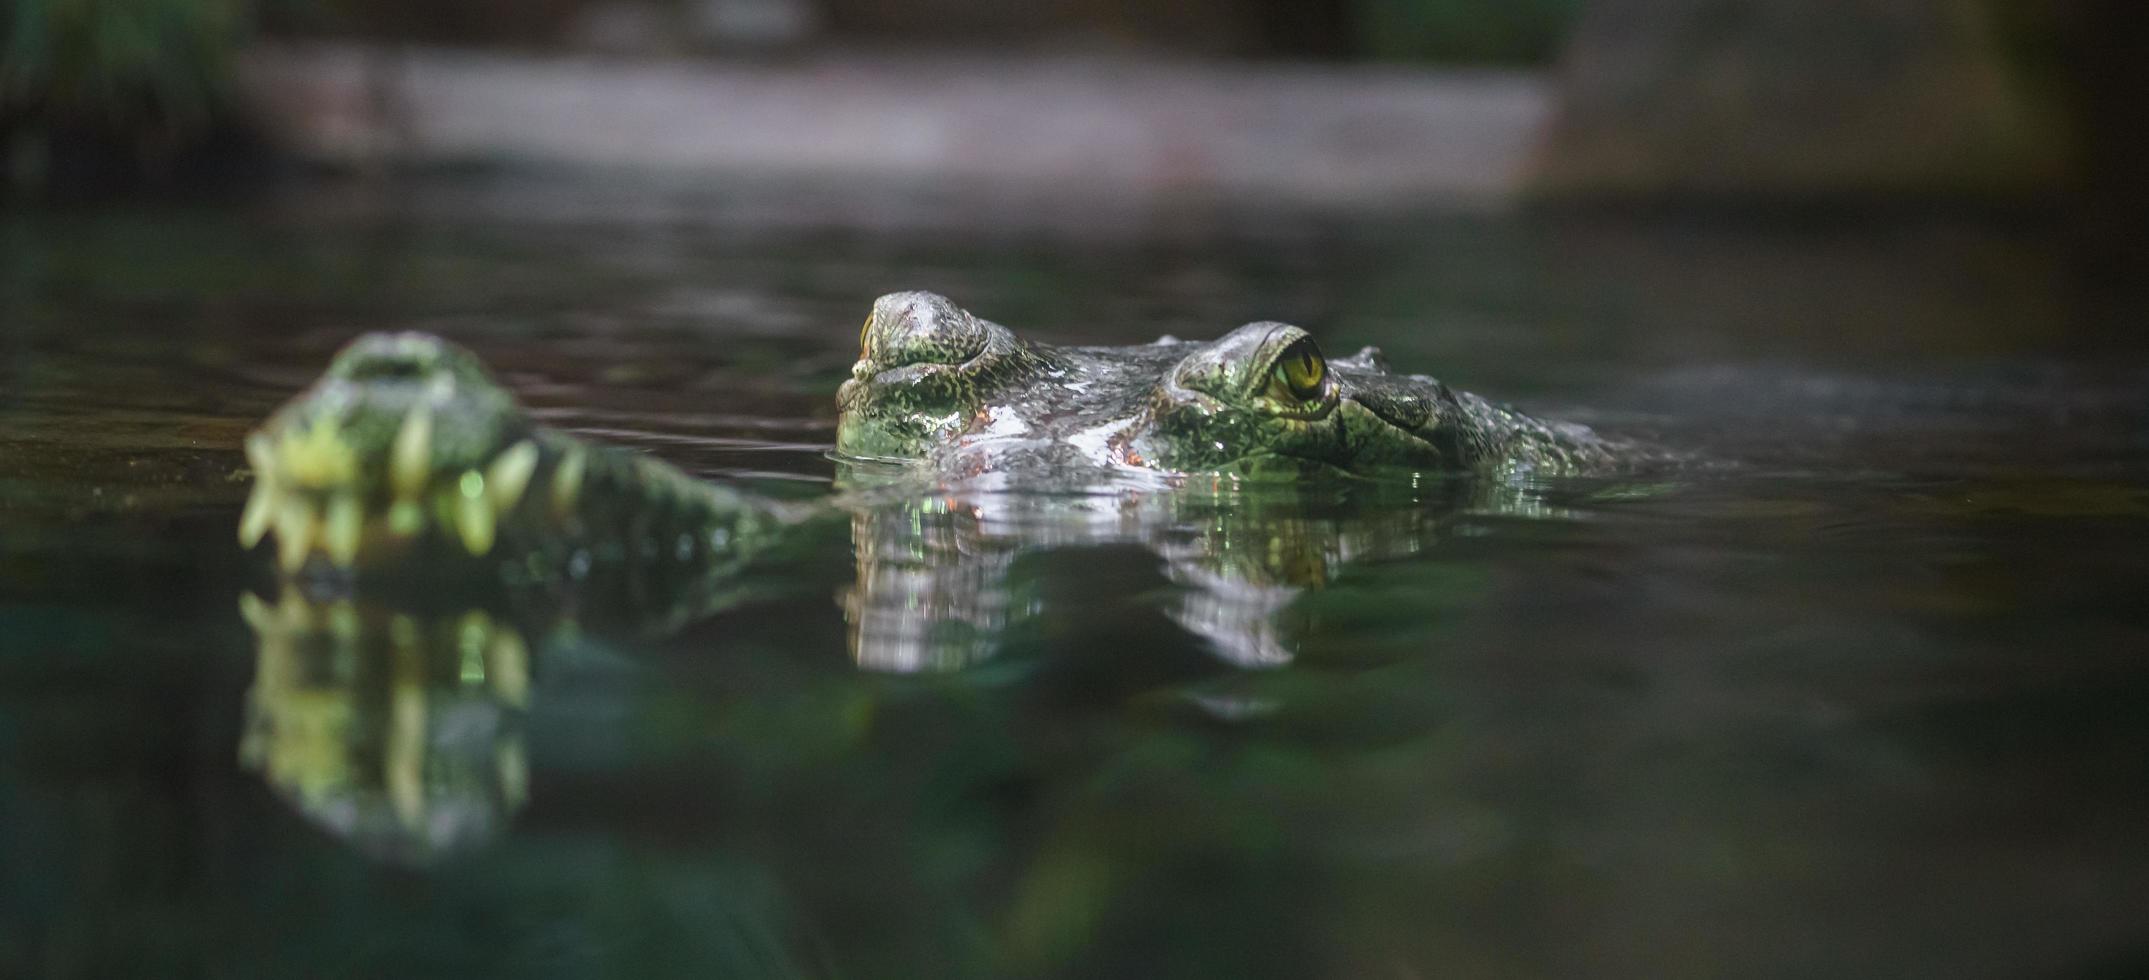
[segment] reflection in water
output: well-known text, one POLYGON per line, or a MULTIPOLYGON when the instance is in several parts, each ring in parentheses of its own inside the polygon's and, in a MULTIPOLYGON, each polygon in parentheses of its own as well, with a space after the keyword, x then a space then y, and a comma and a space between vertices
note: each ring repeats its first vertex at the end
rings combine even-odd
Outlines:
POLYGON ((476 610, 432 617, 351 602, 316 603, 290 585, 274 607, 248 593, 240 598, 241 611, 256 636, 257 665, 240 757, 304 815, 371 854, 416 863, 484 843, 527 798, 527 772, 521 728, 531 686, 528 648, 516 629, 476 610))
MULTIPOLYGON (((1358 486, 1319 496, 1275 487, 1067 494, 857 495, 848 511, 857 578, 839 593, 853 660, 863 670, 882 673, 947 672, 992 658, 1017 626, 1059 601, 1080 618, 1118 615, 1108 601, 1151 603, 1232 669, 1276 668, 1291 662, 1294 647, 1284 613, 1305 590, 1321 587, 1352 562, 1398 558, 1425 550, 1459 512, 1546 515, 1546 506, 1524 487, 1456 480, 1415 488, 1358 486), (1097 593, 1050 598, 1019 572, 1023 555, 1104 545, 1139 546, 1157 559, 1162 579, 1104 583, 1128 592, 1100 603, 1097 593)), ((713 579, 767 575, 725 565, 709 574, 652 573, 631 564, 596 567, 566 596, 549 586, 507 590, 511 618, 476 610, 420 612, 387 597, 315 601, 292 583, 274 607, 246 594, 240 603, 259 645, 242 758, 309 818, 368 852, 415 864, 479 845, 498 833, 528 795, 522 726, 532 687, 528 636, 617 637, 631 650, 736 605, 736 591, 713 579), (524 632, 508 621, 550 624, 524 632)), ((1248 704, 1202 701, 1214 717, 1250 716, 1248 704)), ((705 569, 717 569, 729 556, 711 556, 705 569)))
POLYGON ((853 660, 863 669, 902 673, 954 670, 987 658, 1011 616, 1007 577, 1016 549, 998 546, 981 534, 976 510, 945 498, 932 498, 898 507, 858 512, 852 518, 853 545, 857 563, 857 579, 841 598, 853 660))
POLYGON ((1005 628, 1040 610, 1010 585, 1010 570, 1020 553, 1078 546, 1139 545, 1157 556, 1173 589, 1163 601, 1165 613, 1235 667, 1280 667, 1293 657, 1280 615, 1302 591, 1324 585, 1348 563, 1413 555, 1431 545, 1446 518, 1464 509, 1542 517, 1554 514, 1524 488, 1447 480, 1426 488, 1358 488, 1362 500, 1346 495, 1320 500, 1277 488, 1058 495, 986 494, 908 500, 859 510, 851 517, 858 578, 842 598, 854 660, 867 670, 903 673, 957 669, 991 656, 1005 628))

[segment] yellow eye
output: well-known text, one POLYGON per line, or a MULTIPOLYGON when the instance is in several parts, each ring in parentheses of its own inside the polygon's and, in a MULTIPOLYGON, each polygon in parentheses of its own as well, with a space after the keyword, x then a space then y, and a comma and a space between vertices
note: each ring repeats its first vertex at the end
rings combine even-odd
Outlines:
POLYGON ((867 356, 868 338, 874 322, 874 316, 870 313, 862 324, 859 334, 859 348, 861 357, 867 356))
POLYGON ((1288 347, 1277 360, 1272 372, 1272 387, 1298 401, 1313 401, 1321 396, 1325 379, 1325 361, 1318 349, 1311 340, 1302 338, 1288 347))

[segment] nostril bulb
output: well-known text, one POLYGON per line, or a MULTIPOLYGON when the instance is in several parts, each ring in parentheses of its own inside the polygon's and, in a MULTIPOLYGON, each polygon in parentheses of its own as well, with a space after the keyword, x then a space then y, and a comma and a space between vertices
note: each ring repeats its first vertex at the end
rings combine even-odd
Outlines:
POLYGON ((451 349, 435 338, 423 335, 407 334, 386 335, 376 334, 360 338, 339 355, 328 372, 332 376, 358 380, 418 380, 446 368, 451 349))

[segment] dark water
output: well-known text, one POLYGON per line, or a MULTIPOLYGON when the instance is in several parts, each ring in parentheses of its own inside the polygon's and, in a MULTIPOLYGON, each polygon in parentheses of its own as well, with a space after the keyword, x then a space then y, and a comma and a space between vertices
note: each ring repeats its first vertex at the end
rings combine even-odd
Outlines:
POLYGON ((2126 320, 2045 237, 1925 219, 1882 226, 1765 228, 1447 216, 1378 223, 1192 212, 1084 235, 914 209, 798 222, 736 201, 448 188, 404 209, 311 196, 238 208, 49 213, 7 219, 0 339, 0 976, 2021 976, 2137 976, 2149 956, 2149 363, 2112 323, 2126 320), (1088 343, 1209 336, 1250 318, 1301 321, 1342 350, 1377 342, 1398 366, 1689 452, 1707 463, 1657 480, 1543 483, 1497 499, 1438 491, 1242 491, 1154 500, 922 497, 857 514, 717 612, 640 631, 455 608, 306 601, 232 540, 246 485, 240 438, 359 330, 427 328, 477 347, 546 423, 651 451, 699 475, 803 499, 828 493, 833 391, 872 295, 932 287, 1035 338, 1088 343))

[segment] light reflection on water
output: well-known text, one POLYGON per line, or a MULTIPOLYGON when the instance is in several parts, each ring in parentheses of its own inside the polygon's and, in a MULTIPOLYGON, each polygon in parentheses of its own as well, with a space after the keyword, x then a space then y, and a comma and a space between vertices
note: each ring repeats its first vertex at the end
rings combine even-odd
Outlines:
POLYGON ((1653 257, 1646 232, 1458 217, 1392 237, 1330 241, 1316 230, 1070 247, 716 231, 463 217, 395 226, 276 215, 47 217, 9 272, 0 445, 0 975, 485 975, 1725 975, 2059 975, 2142 963, 2149 874, 2144 575, 2149 549, 2149 404, 2135 355, 2053 360, 2040 303, 1987 306, 1948 270, 1954 232, 1886 247, 1797 233, 1680 232, 1653 257), (286 595, 230 544, 242 496, 239 437, 357 329, 439 329, 476 344, 547 424, 652 451, 699 474, 798 499, 830 494, 829 401, 867 297, 905 286, 937 288, 1020 330, 1061 341, 1130 342, 1277 315, 1487 393, 1532 396, 1725 462, 1646 487, 1557 481, 1520 494, 966 495, 888 499, 831 517, 797 556, 683 617, 659 596, 633 610, 286 595), (1795 298, 1829 270, 1873 264, 1858 295, 1795 298))

